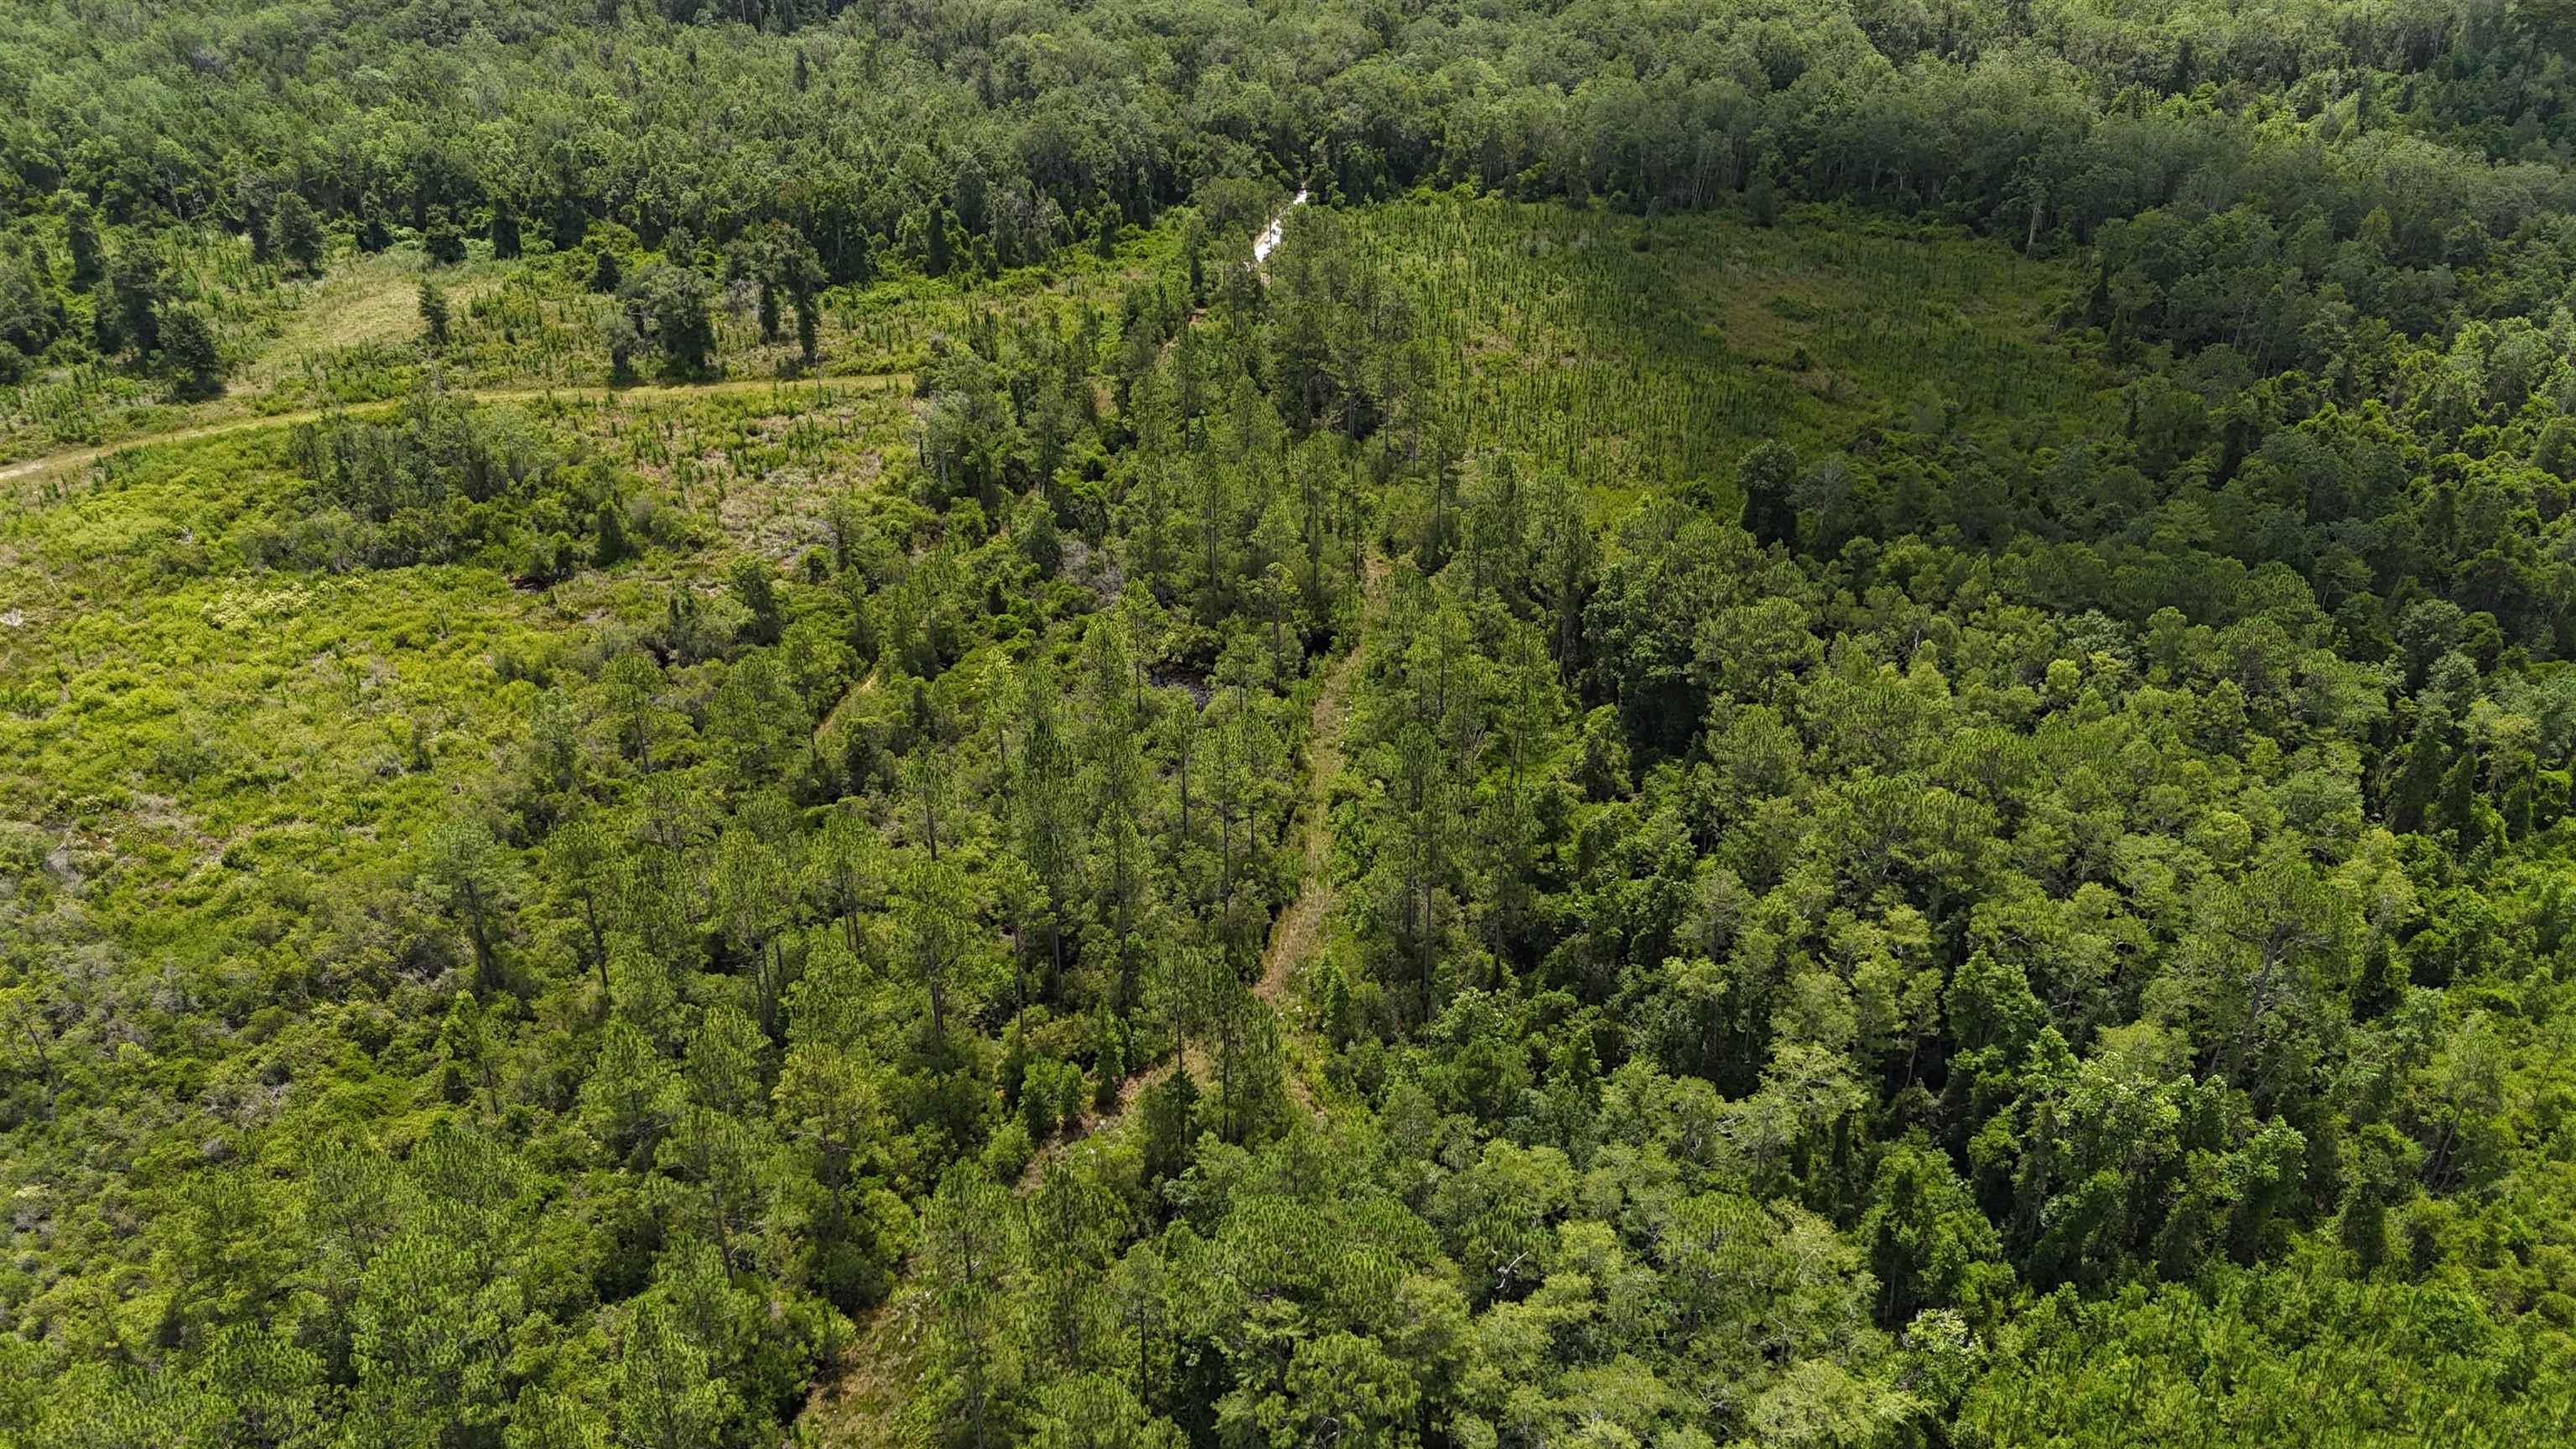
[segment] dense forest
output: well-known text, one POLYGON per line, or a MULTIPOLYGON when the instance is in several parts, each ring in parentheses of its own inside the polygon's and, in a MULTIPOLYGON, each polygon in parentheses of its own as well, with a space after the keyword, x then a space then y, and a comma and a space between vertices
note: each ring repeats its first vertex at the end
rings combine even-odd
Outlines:
POLYGON ((2576 1434, 2576 767, 2576 10, 2562 3, 1763 0, 1732 6, 813 0, 0 0, 0 1449, 768 1449, 1123 1449, 2546 1445, 2576 1434))

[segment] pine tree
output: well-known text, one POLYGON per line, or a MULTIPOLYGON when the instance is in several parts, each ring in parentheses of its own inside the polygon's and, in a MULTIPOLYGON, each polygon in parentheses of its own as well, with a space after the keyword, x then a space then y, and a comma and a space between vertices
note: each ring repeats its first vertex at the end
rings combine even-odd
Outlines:
POLYGON ((430 262, 436 265, 453 265, 465 260, 467 251, 463 232, 451 218, 442 215, 425 230, 423 241, 424 252, 430 262))
POLYGON ((635 361, 646 345, 628 312, 620 308, 611 311, 602 322, 602 344, 609 357, 611 381, 619 383, 631 381, 635 374, 635 361))
POLYGON ((418 288, 418 310, 423 323, 426 340, 432 348, 443 347, 449 340, 450 313, 446 294, 433 282, 424 278, 418 288))
POLYGON ((1796 454, 1783 443, 1766 441, 1749 450, 1739 468, 1739 487, 1743 497, 1743 528, 1764 543, 1796 543, 1797 513, 1793 492, 1798 466, 1796 454))
POLYGON ((593 562, 601 568, 611 567, 630 556, 633 550, 625 526, 625 510, 620 501, 614 497, 601 500, 594 517, 594 537, 593 562))
POLYGON ((898 926, 915 971, 927 992, 933 1038, 947 1035, 949 992, 969 933, 973 928, 971 899, 955 867, 945 862, 922 862, 912 867, 902 878, 898 900, 898 926))
POLYGON ((1767 228, 1775 226, 1778 220, 1780 203, 1777 181, 1774 172, 1778 163, 1776 154, 1767 153, 1746 185, 1746 212, 1756 226, 1767 228))
POLYGON ((784 245, 778 234, 785 229, 773 224, 767 233, 750 246, 748 254, 739 249, 733 254, 733 263, 748 273, 756 294, 756 317, 760 340, 764 343, 775 343, 783 333, 779 300, 785 256, 784 245))
POLYGON ((793 296, 800 359, 806 368, 811 369, 819 363, 819 307, 816 295, 811 286, 797 288, 793 296))
POLYGON ((952 262, 948 219, 944 205, 934 201, 929 210, 925 228, 925 272, 932 277, 945 276, 951 268, 952 262))
POLYGON ((987 1445, 1001 1442, 995 1426, 1019 1368, 1008 1326, 1016 1316, 1012 1293, 1020 1253, 1012 1229, 1016 1216, 1009 1194, 973 1164, 960 1164, 945 1174, 923 1220, 924 1273, 933 1312, 930 1352, 938 1373, 925 1385, 945 1420, 968 1430, 968 1442, 987 1445))
POLYGON ((75 194, 66 209, 66 238, 73 264, 71 283, 75 291, 87 291, 103 277, 104 253, 96 216, 86 199, 75 194))
POLYGON ((310 205, 298 191, 288 190, 280 196, 273 220, 276 249, 295 269, 307 273, 319 272, 326 240, 320 220, 310 205))
POLYGON ((423 873, 424 882, 466 932, 475 965, 475 983, 489 992, 502 987, 499 959, 500 900, 507 860, 488 827, 478 817, 463 815, 446 820, 430 837, 423 873))
POLYGON ((1186 1169, 1192 1144, 1200 1091, 1185 1062, 1177 1062, 1163 1079, 1146 1088, 1139 1103, 1144 1126, 1143 1169, 1148 1182, 1159 1182, 1177 1176, 1186 1169))
POLYGON ((257 199, 253 198, 243 202, 243 218, 245 231, 251 246, 251 258, 254 264, 264 266, 272 264, 276 256, 275 229, 270 211, 262 209, 257 199))
POLYGON ((607 921, 613 908, 612 894, 626 865, 615 836, 592 810, 583 812, 556 829, 546 843, 546 863, 564 895, 578 908, 579 942, 596 973, 604 998, 610 991, 607 921))
POLYGON ((502 260, 516 259, 522 252, 522 232, 518 213, 506 199, 496 197, 492 202, 488 233, 495 259, 502 260))
POLYGON ((724 1385, 712 1376, 707 1352, 688 1337, 674 1312, 658 1297, 640 1301, 628 1318, 615 1372, 617 1439, 620 1449, 669 1449, 713 1443, 730 1410, 724 1385))
POLYGON ((710 313, 711 293, 707 279, 691 267, 666 265, 650 271, 649 293, 654 337, 672 368, 686 375, 704 374, 710 367, 715 341, 710 313))
POLYGON ((795 315, 800 359, 809 370, 819 363, 820 289, 828 279, 811 243, 799 232, 782 227, 775 258, 778 277, 789 293, 795 315))
POLYGON ((1033 667, 1021 682, 1022 707, 1021 742, 1014 768, 1011 797, 1019 852, 1045 893, 1048 947, 1055 973, 1060 977, 1066 966, 1066 916, 1079 860, 1079 833, 1074 790, 1077 764, 1058 724, 1054 707, 1058 689, 1050 671, 1033 667))
POLYGON ((167 291, 161 260, 147 245, 139 242, 128 245, 116 255, 110 279, 113 307, 98 314, 107 336, 103 339, 111 348, 120 343, 140 355, 148 355, 161 349, 161 310, 167 291))
POLYGON ((180 377, 183 390, 194 395, 205 395, 220 390, 223 368, 212 326, 203 310, 191 304, 166 307, 161 315, 160 330, 164 360, 171 370, 180 377))

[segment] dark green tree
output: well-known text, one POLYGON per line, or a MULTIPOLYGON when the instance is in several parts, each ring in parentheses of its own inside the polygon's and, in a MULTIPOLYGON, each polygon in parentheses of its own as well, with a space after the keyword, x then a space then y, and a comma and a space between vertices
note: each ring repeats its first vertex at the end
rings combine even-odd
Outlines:
POLYGON ((65 206, 66 243, 72 260, 71 284, 75 291, 87 291, 104 276, 105 254, 95 212, 85 198, 75 194, 65 206))
POLYGON ((275 248, 293 270, 310 275, 320 270, 326 243, 326 236, 320 218, 299 191, 288 189, 280 195, 271 223, 275 248))
POLYGON ((452 218, 442 215, 431 223, 423 235, 423 252, 432 265, 453 265, 465 260, 467 252, 464 234, 452 218))
POLYGON ((130 347, 138 355, 147 356, 161 349, 160 317, 168 292, 163 264, 158 254, 145 244, 129 243, 115 258, 110 280, 112 308, 98 315, 109 331, 108 345, 130 347))
POLYGON ((164 363, 178 379, 182 391, 193 396, 208 396, 220 390, 225 369, 211 323, 203 308, 192 304, 167 305, 160 311, 159 326, 164 363))
POLYGON ((418 310, 423 324, 425 340, 434 348, 445 346, 450 338, 450 318, 448 301, 445 293, 432 281, 424 279, 418 288, 418 310))
POLYGON ((641 281, 645 292, 653 339, 663 353, 668 367, 675 373, 689 376, 704 375, 711 366, 715 340, 710 308, 713 298, 711 283, 692 267, 664 266, 651 270, 641 281))
POLYGON ((925 272, 932 277, 946 276, 952 265, 952 246, 949 217, 944 204, 934 201, 928 211, 924 225, 925 272))

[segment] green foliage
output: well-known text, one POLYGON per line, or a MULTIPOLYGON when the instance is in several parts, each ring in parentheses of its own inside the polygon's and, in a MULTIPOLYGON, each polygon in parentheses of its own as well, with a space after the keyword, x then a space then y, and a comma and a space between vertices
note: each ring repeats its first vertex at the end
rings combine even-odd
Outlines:
POLYGON ((320 268, 327 241, 319 217, 300 192, 290 189, 281 194, 271 223, 274 249, 293 267, 309 272, 320 268))
POLYGON ((2105 7, 1597 12, 1522 6, 1362 26, 1311 8, 1169 19, 1109 0, 1005 16, 686 4, 464 15, 31 14, 1 61, 0 348, 10 446, 182 434, 9 480, 0 550, 27 582, 0 611, 0 1177, 16 1208, 0 1291, 0 1443, 579 1445, 1811 1444, 2546 1442, 2576 1415, 2576 1219, 2558 1160, 2576 725, 2564 76, 2551 14, 2114 16, 2105 7))
POLYGON ((186 392, 203 395, 220 389, 224 367, 210 322, 202 309, 187 304, 162 308, 157 324, 164 359, 186 392))
POLYGON ((713 296, 709 282, 691 264, 658 264, 640 272, 618 290, 635 336, 650 339, 663 353, 668 373, 680 377, 696 376, 708 371, 715 343, 709 310, 713 296))
POLYGON ((96 213, 85 198, 76 194, 67 199, 64 209, 65 233, 72 266, 70 281, 75 290, 86 290, 104 276, 104 252, 96 213))
POLYGON ((418 294, 418 309, 422 322, 424 339, 433 347, 443 347, 450 341, 450 310, 446 294, 432 282, 424 279, 418 294))
POLYGON ((102 343, 109 347, 128 347, 138 354, 150 355, 160 348, 160 312, 168 292, 161 260, 145 243, 137 241, 117 253, 111 270, 112 311, 101 313, 102 343))
POLYGON ((437 265, 451 265, 465 261, 466 249, 463 233, 453 220, 443 217, 428 227, 423 236, 423 251, 428 260, 437 265))

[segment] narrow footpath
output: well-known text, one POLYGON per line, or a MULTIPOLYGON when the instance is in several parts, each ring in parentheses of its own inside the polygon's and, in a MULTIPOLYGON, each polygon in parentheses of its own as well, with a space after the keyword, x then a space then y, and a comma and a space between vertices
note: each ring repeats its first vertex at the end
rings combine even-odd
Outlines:
MULTIPOLYGON (((450 389, 446 395, 483 402, 533 401, 549 397, 585 400, 628 399, 638 401, 685 400, 694 397, 805 389, 876 388, 886 384, 909 384, 911 374, 891 373, 788 380, 767 378, 617 387, 603 386, 527 385, 474 389, 450 389)), ((316 422, 334 414, 353 415, 396 408, 404 399, 396 398, 341 405, 333 409, 306 409, 199 424, 142 435, 99 446, 57 451, 0 466, 0 483, 77 468, 124 451, 316 422)))

